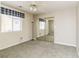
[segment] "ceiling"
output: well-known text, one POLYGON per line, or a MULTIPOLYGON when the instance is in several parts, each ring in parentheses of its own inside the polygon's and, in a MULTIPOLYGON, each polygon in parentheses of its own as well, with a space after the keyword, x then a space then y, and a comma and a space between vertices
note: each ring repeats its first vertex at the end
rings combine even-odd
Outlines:
POLYGON ((7 5, 20 9, 24 11, 26 11, 32 13, 38 14, 47 13, 52 13, 50 12, 54 11, 67 8, 74 7, 77 5, 77 1, 3 1, 0 3, 7 5), (34 3, 36 4, 38 9, 36 10, 38 11, 34 12, 30 11, 30 4, 31 4, 34 3))

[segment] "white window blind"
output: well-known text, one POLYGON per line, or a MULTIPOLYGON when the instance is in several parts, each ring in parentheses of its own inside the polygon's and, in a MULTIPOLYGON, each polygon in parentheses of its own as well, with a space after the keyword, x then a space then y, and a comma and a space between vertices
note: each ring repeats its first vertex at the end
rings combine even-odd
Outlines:
POLYGON ((13 31, 21 31, 22 27, 22 19, 18 17, 13 17, 13 31))
POLYGON ((12 17, 8 15, 2 14, 1 15, 1 32, 12 32, 12 17))
POLYGON ((19 12, 15 10, 8 9, 3 7, 0 7, 1 19, 1 32, 8 32, 21 31, 22 29, 22 21, 24 18, 24 13, 19 12))
POLYGON ((3 14, 1 14, 1 32, 8 32, 21 31, 22 27, 22 18, 11 16, 3 14))

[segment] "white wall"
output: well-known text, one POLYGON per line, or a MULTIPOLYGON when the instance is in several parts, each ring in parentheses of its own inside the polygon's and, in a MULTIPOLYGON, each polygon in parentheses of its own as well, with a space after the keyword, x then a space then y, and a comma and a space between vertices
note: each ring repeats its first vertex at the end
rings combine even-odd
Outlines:
MULTIPOLYGON (((31 40, 32 38, 32 22, 31 24, 33 17, 32 19, 32 15, 28 13, 25 12, 25 19, 23 20, 22 27, 22 32, 11 32, 1 33, 0 31, 0 50, 14 45, 27 41, 31 40), (19 39, 22 37, 23 37, 23 39, 19 39)), ((9 7, 8 6, 8 8, 9 8, 9 7)), ((1 20, 1 19, 0 18, 0 20, 1 20)))
POLYGON ((78 3, 77 10, 77 32, 76 30, 77 34, 77 42, 76 40, 77 44, 77 51, 79 56, 79 5, 78 3))
POLYGON ((72 8, 70 9, 62 10, 55 13, 55 30, 54 28, 55 32, 55 43, 58 43, 72 46, 76 46, 76 12, 75 7, 73 10, 72 8))
POLYGON ((76 9, 74 6, 73 8, 69 8, 62 10, 55 11, 51 13, 43 15, 40 15, 40 17, 54 16, 55 17, 54 20, 54 41, 55 43, 67 45, 72 46, 76 46, 76 9))

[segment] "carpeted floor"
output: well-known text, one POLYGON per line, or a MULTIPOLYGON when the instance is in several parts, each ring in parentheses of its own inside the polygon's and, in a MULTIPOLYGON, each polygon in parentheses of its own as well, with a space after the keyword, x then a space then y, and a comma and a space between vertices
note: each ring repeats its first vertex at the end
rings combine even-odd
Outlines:
POLYGON ((8 48, 0 51, 0 58, 77 58, 78 56, 77 55, 76 48, 75 47, 67 46, 62 45, 54 44, 51 42, 52 43, 43 41, 39 41, 35 40, 37 41, 31 41, 25 42, 21 44, 8 48))

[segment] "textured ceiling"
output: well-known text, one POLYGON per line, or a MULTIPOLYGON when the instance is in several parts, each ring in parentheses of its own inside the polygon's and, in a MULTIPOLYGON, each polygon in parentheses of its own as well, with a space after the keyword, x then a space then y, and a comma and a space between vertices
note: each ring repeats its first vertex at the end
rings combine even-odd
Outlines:
POLYGON ((50 13, 54 11, 67 8, 74 7, 76 6, 77 2, 75 1, 2 1, 2 4, 9 5, 11 6, 22 10, 25 11, 32 13, 38 13, 36 14, 46 13, 50 13), (29 7, 31 6, 29 5, 33 3, 35 3, 36 4, 38 9, 36 10, 38 11, 34 12, 30 11, 29 7), (23 7, 18 7, 21 6, 23 7))

